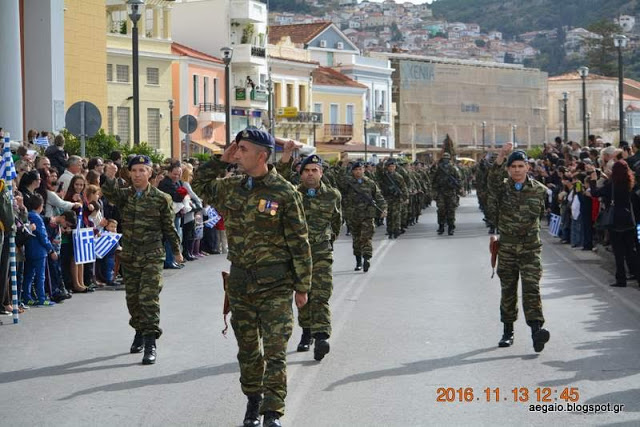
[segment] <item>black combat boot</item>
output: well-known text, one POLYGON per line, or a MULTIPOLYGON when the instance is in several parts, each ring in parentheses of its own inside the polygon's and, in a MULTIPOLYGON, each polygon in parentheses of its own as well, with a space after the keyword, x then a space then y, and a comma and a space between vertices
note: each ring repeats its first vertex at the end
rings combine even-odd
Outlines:
POLYGON ((439 224, 439 227, 437 231, 438 235, 442 235, 444 232, 445 231, 444 224, 440 223, 442 224, 439 224))
POLYGON ((534 321, 529 325, 531 326, 534 351, 537 353, 541 352, 544 348, 545 344, 549 341, 550 337, 549 331, 543 328, 542 329, 543 322, 539 321, 534 321))
POLYGON ((360 256, 355 256, 356 260, 356 266, 354 269, 354 271, 358 271, 362 270, 362 257, 360 256))
POLYGON ((142 362, 143 365, 155 364, 157 355, 156 350, 156 339, 155 335, 144 335, 144 354, 142 362))
POLYGON ((313 339, 311 335, 311 329, 309 328, 303 328, 303 333, 301 337, 300 343, 298 344, 297 351, 300 352, 305 352, 310 350, 310 347, 313 343, 313 339))
POLYGON ((282 427, 282 425, 279 419, 281 415, 277 412, 272 411, 268 411, 263 414, 265 415, 264 416, 263 427, 282 427))
POLYGON ((509 347, 513 344, 514 340, 513 323, 504 323, 504 330, 503 335, 499 342, 498 346, 501 347, 509 347))
POLYGON ((365 255, 363 265, 363 271, 367 273, 370 267, 370 257, 366 257, 365 255))
POLYGON ((136 331, 133 342, 132 343, 130 349, 130 353, 139 353, 143 351, 144 347, 144 345, 143 336, 141 332, 136 331))
POLYGON ((315 339, 314 354, 314 359, 317 361, 321 361, 324 357, 330 350, 330 346, 328 341, 329 335, 326 333, 317 333, 313 335, 315 339))
POLYGON ((450 236, 454 235, 455 225, 449 225, 448 228, 448 235, 450 236))
POLYGON ((259 409, 263 398, 261 394, 247 395, 248 400, 245 414, 243 422, 243 427, 260 427, 260 414, 259 409))

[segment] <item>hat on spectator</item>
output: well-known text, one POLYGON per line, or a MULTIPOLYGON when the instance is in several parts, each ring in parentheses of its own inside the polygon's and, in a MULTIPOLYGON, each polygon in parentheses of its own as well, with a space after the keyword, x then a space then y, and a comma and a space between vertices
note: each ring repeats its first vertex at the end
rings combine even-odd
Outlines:
POLYGON ((144 155, 136 155, 130 159, 128 163, 128 168, 130 171, 132 167, 136 165, 143 165, 151 167, 153 166, 153 164, 151 160, 148 156, 144 155))
POLYGON ((258 129, 252 128, 247 128, 237 134, 235 141, 240 142, 241 140, 245 140, 257 145, 268 148, 273 150, 275 146, 275 141, 272 135, 267 132, 258 129))
POLYGON ((517 150, 510 154, 510 155, 507 160, 507 166, 511 166, 511 164, 515 161, 520 161, 527 162, 528 158, 525 152, 521 150, 517 150))
POLYGON ((322 167, 322 159, 318 156, 314 154, 314 155, 309 156, 304 159, 301 164, 301 169, 299 170, 303 171, 307 165, 311 164, 312 165, 317 165, 321 167, 322 167))

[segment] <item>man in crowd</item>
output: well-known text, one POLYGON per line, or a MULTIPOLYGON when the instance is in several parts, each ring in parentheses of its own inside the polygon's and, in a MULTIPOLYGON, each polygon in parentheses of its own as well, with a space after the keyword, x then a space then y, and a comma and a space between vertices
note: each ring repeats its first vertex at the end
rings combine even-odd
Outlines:
POLYGON ((217 207, 224 218, 229 244, 228 255, 231 265, 227 291, 232 316, 231 322, 239 347, 238 354, 241 387, 248 400, 243 426, 256 426, 260 425, 260 414, 264 414, 264 427, 281 427, 280 417, 284 414, 287 390, 286 375, 286 351, 293 327, 292 299, 294 290, 296 306, 300 309, 306 304, 311 284, 312 262, 307 227, 301 194, 293 185, 286 181, 268 161, 274 149, 275 141, 267 132, 255 129, 246 129, 238 134, 234 143, 229 146, 219 160, 214 158, 199 168, 193 183, 194 192, 203 196, 206 202, 217 207), (219 179, 230 163, 236 163, 245 174, 219 179))

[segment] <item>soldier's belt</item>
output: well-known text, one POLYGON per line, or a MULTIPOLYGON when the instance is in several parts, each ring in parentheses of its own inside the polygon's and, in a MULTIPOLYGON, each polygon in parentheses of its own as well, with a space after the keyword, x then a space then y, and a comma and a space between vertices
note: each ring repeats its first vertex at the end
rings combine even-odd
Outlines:
POLYGON ((249 278, 258 284, 268 284, 285 278, 292 269, 290 261, 285 263, 282 263, 265 266, 256 266, 252 267, 244 266, 241 267, 235 264, 231 264, 230 275, 243 275, 249 278))
POLYGON ((538 234, 517 236, 511 235, 507 235, 500 233, 500 242, 507 244, 523 244, 536 243, 540 241, 538 234))

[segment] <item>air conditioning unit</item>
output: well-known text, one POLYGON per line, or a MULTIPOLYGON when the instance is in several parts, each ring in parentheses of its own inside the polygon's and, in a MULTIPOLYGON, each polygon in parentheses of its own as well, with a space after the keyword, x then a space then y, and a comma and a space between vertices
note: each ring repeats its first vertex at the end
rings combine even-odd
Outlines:
POLYGON ((327 47, 327 43, 326 40, 320 40, 320 46, 321 48, 325 48, 327 47))
POLYGON ((343 42, 337 42, 336 45, 337 49, 341 50, 344 49, 344 45, 343 42))

